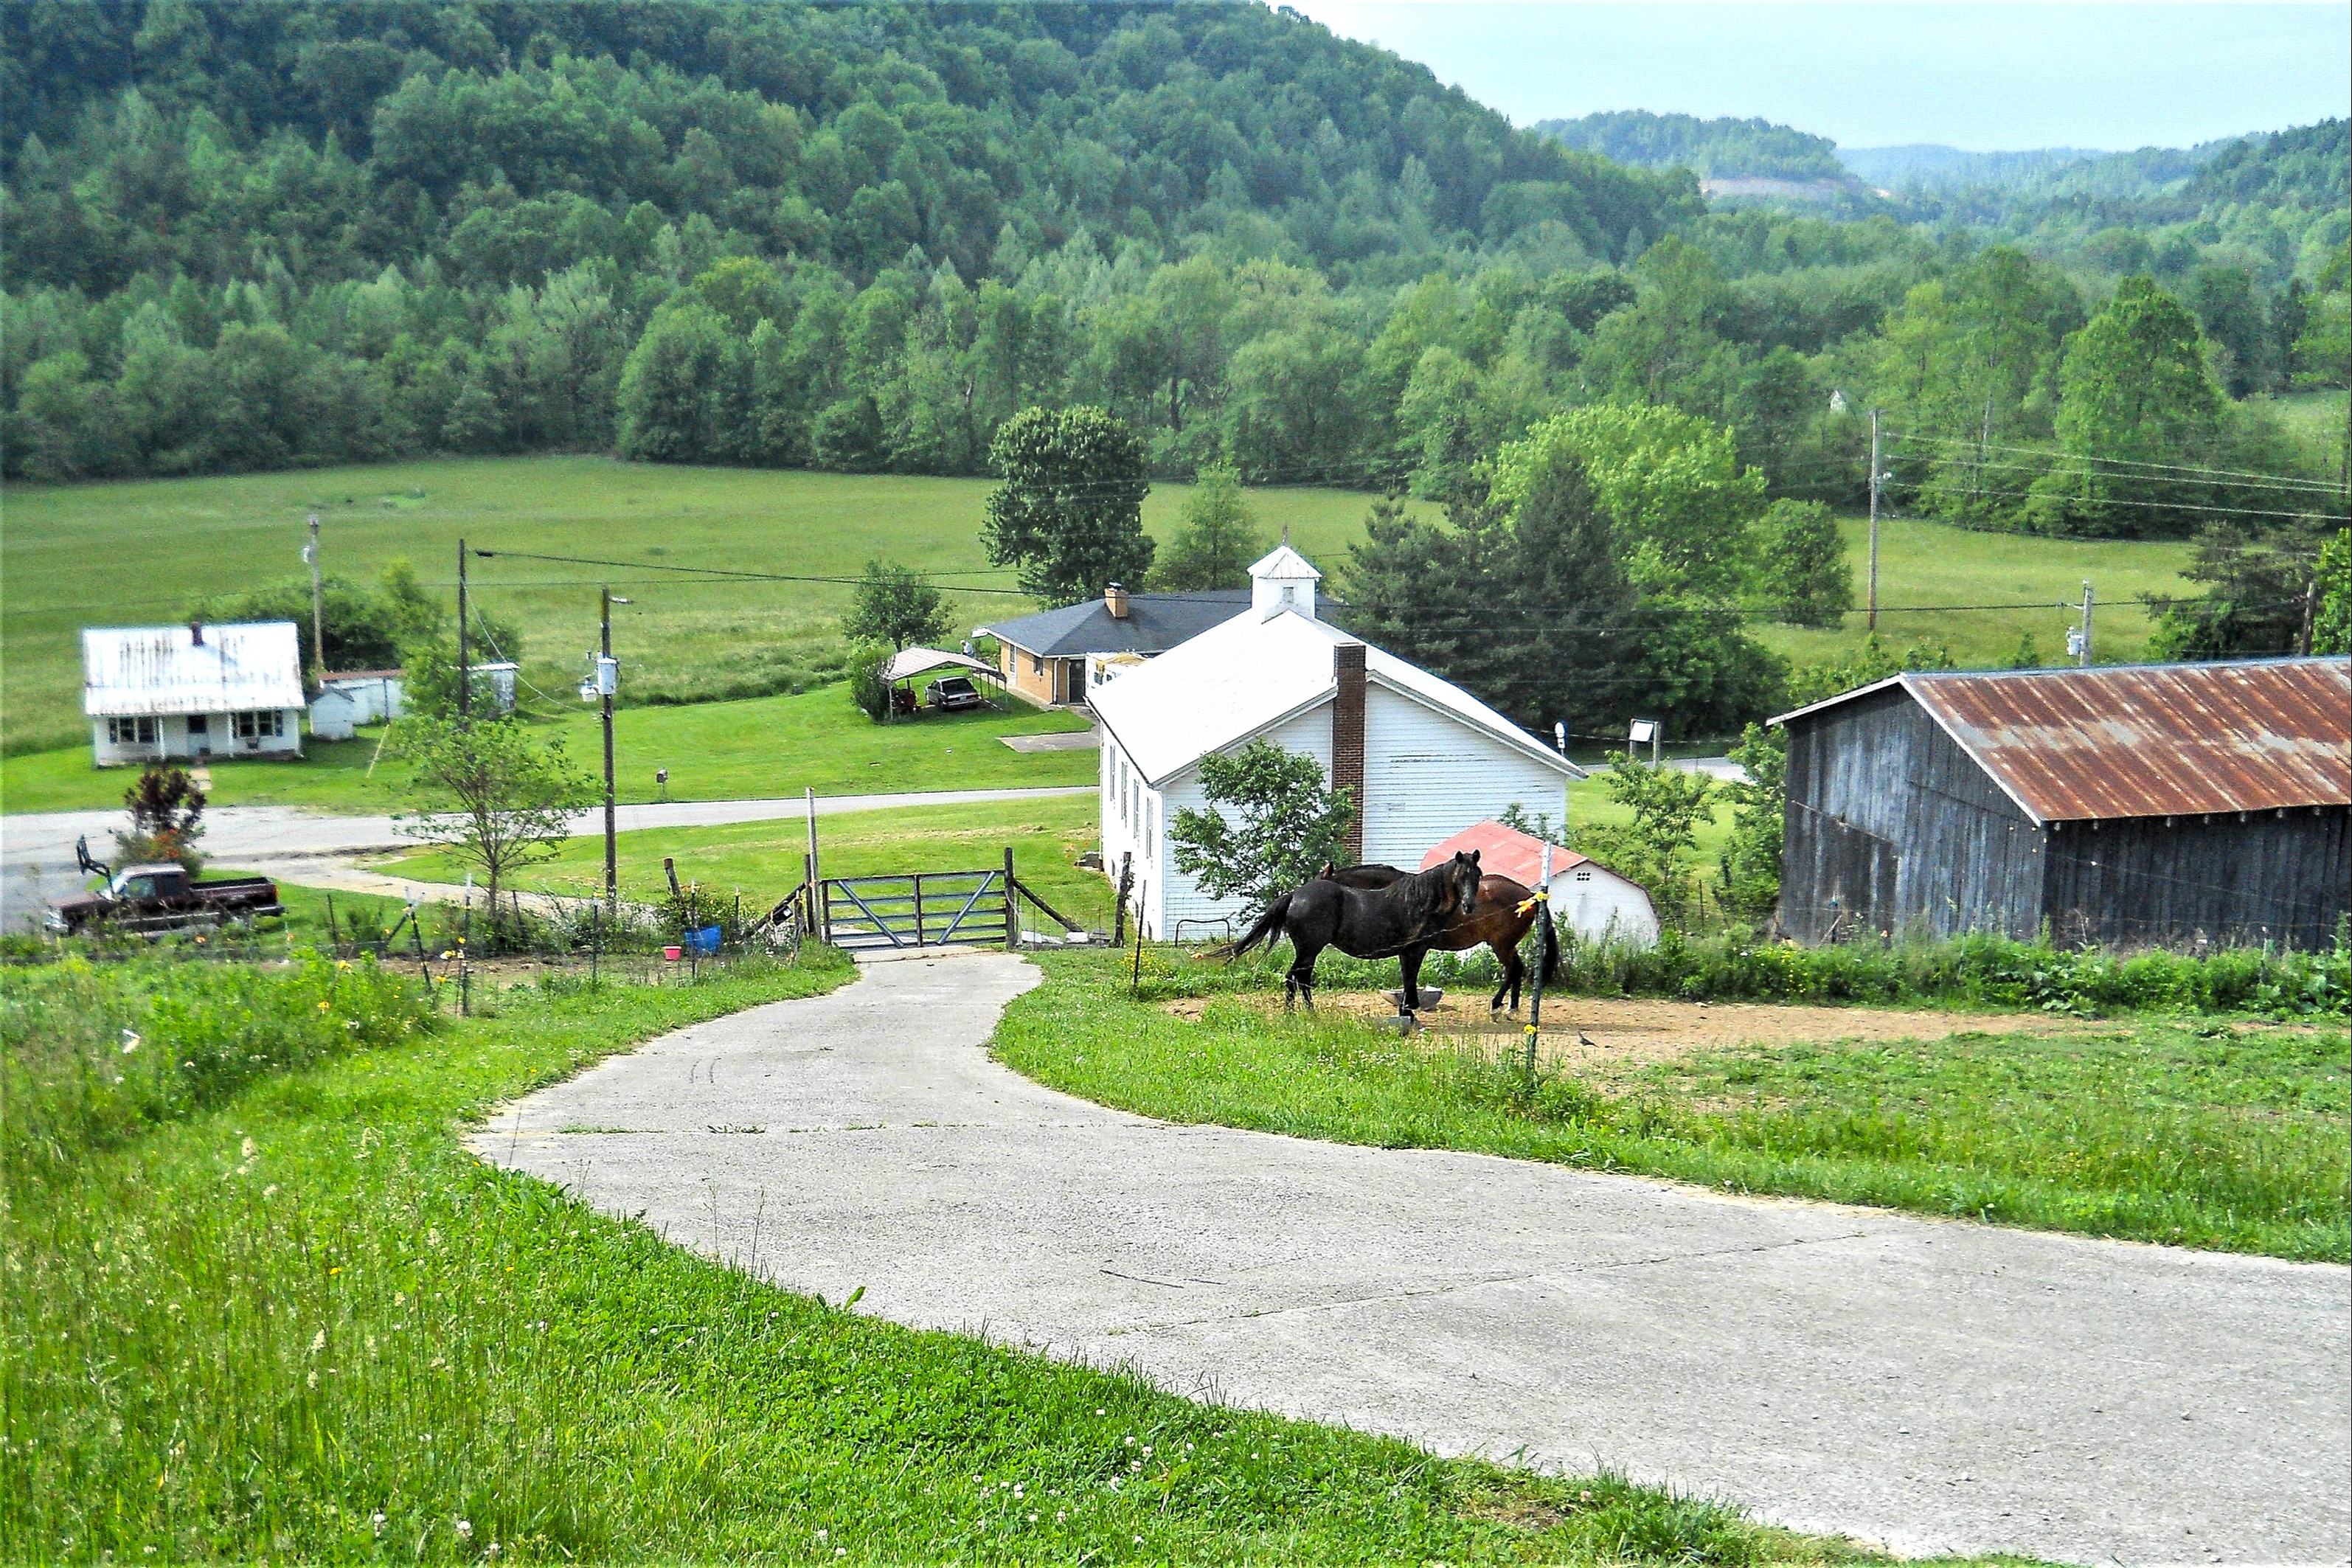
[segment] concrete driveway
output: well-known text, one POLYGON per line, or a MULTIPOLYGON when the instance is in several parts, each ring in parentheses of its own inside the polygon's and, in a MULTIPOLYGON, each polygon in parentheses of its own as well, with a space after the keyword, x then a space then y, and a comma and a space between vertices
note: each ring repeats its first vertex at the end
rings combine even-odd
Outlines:
MULTIPOLYGON (((356 869, 352 863, 360 857, 416 848, 391 816, 338 815, 274 806, 219 806, 206 811, 203 851, 216 865, 268 872, 299 883, 398 896, 448 898, 453 890, 437 884, 404 883, 356 869)), ((80 888, 84 880, 75 870, 74 844, 84 836, 100 860, 113 858, 112 833, 125 826, 124 812, 113 809, 0 816, 0 929, 16 929, 58 897, 80 888)), ((806 820, 807 802, 794 797, 625 805, 615 808, 618 831, 705 826, 772 820, 806 820)), ((1095 793, 1092 784, 819 796, 817 816, 908 806, 973 804, 1095 793)), ((569 825, 573 837, 603 833, 602 807, 574 815, 569 825)))
POLYGON ((879 963, 835 995, 768 1006, 672 1035, 514 1106, 477 1137, 476 1150, 789 1286, 838 1299, 864 1285, 863 1309, 908 1324, 976 1331, 1091 1363, 1124 1363, 1170 1389, 1410 1436, 1440 1450, 1626 1473, 1735 1500, 1796 1528, 1850 1532, 1907 1552, 2004 1550, 2077 1562, 2342 1562, 2352 1550, 2352 1277, 2343 1268, 2062 1237, 1810 1204, 1738 1200, 1662 1184, 1475 1155, 1346 1147, 1214 1128, 1170 1126, 1051 1092, 992 1062, 983 1045, 1003 1004, 1035 982, 1034 969, 1006 954, 879 963))

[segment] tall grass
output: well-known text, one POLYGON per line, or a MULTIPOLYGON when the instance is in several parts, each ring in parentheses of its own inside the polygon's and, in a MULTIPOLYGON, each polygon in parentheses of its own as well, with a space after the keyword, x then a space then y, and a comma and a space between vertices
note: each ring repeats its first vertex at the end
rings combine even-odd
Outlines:
POLYGON ((0 1226, 8 1308, 0 1332, 0 1561, 719 1559, 944 1561, 1820 1561, 1826 1548, 1749 1525, 1727 1510, 1599 1478, 1569 1479, 1436 1458, 1401 1442, 1176 1399, 1128 1376, 1061 1365, 960 1336, 909 1331, 774 1288, 471 1157, 456 1134, 492 1106, 637 1038, 746 1005, 839 984, 848 967, 821 950, 801 966, 745 967, 698 986, 536 986, 490 999, 487 1016, 429 1023, 414 986, 361 964, 261 972, 122 965, 5 974, 10 1138, 20 1104, 45 1108, 12 1170, 0 1226), (103 1083, 127 1026, 194 1078, 103 1083))
MULTIPOLYGON (((2317 951, 2224 946, 2202 953, 2066 948, 1986 934, 1929 940, 1860 941, 1811 947, 1763 939, 1742 928, 1693 936, 1670 928, 1654 945, 1563 937, 1560 976, 1548 989, 1552 994, 2012 1009, 2091 1017, 2131 1013, 2252 1014, 2276 1017, 2343 1017, 2352 1006, 2352 931, 2340 931, 2333 945, 2317 951)), ((1150 950, 1144 967, 1143 996, 1202 995, 1277 986, 1292 955, 1279 945, 1230 964, 1195 962, 1196 953, 1168 947, 1150 950)), ((1318 963, 1318 984, 1333 989, 1391 988, 1401 984, 1395 960, 1366 963, 1328 950, 1318 963)), ((1431 953, 1421 973, 1423 984, 1493 987, 1500 970, 1484 948, 1466 954, 1431 953)))

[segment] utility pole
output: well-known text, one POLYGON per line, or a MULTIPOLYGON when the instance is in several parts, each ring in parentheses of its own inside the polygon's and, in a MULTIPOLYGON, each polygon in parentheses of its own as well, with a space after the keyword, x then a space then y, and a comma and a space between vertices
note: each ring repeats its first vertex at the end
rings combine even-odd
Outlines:
POLYGON ((466 722, 469 714, 470 675, 467 636, 468 612, 466 542, 462 537, 457 542, 457 707, 460 724, 466 722))
POLYGON ((304 559, 310 569, 312 594, 314 671, 317 686, 323 691, 326 674, 323 646, 322 584, 320 554, 320 519, 315 511, 308 516, 310 542, 304 552, 304 559))
POLYGON ((595 676, 595 688, 600 697, 604 783, 604 871, 606 900, 613 919, 617 922, 616 805, 614 710, 617 682, 617 665, 613 657, 611 613, 614 603, 628 604, 626 599, 616 600, 606 584, 601 590, 601 650, 595 676))
POLYGON ((1878 609, 1880 494, 1882 482, 1880 428, 1880 411, 1874 407, 1871 411, 1871 437, 1869 498, 1867 604, 1867 629, 1874 634, 1878 609))

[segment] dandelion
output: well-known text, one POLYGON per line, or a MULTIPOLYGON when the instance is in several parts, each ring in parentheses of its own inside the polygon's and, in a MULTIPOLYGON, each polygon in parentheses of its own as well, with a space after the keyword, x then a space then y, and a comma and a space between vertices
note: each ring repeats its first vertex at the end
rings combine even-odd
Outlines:
POLYGON ((1056 1523, 1061 1523, 1066 1521, 1067 1518, 1067 1510, 1057 1510, 1055 1517, 1056 1523))
POLYGON ((331 1003, 326 1000, 321 1000, 317 1005, 317 1009, 322 1013, 331 1012, 331 1003))
POLYGON ((379 1510, 371 1516, 374 1534, 380 1536, 383 1533, 387 1521, 387 1515, 379 1510))
POLYGON ((823 1542, 829 1539, 829 1530, 821 1528, 816 1531, 814 1539, 819 1542, 823 1542))
POLYGON ((1150 1457, 1153 1452, 1153 1447, 1148 1445, 1141 1447, 1141 1452, 1144 1457, 1150 1457))
POLYGON ((459 1518, 455 1521, 455 1531, 461 1540, 470 1540, 474 1529, 468 1521, 459 1518))
POLYGON ((142 1037, 126 1026, 121 1032, 121 1054, 127 1055, 134 1052, 142 1042, 142 1037))

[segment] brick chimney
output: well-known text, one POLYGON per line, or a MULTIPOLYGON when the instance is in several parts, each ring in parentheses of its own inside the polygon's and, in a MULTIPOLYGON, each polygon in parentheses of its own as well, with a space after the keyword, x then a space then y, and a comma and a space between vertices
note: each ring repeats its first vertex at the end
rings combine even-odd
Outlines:
POLYGON ((1129 617, 1129 594, 1123 584, 1114 582, 1107 585, 1104 596, 1107 611, 1113 619, 1124 619, 1129 617))
POLYGON ((1363 836, 1366 717, 1366 648, 1360 642, 1347 641, 1335 645, 1333 655, 1337 691, 1332 712, 1331 786, 1349 791, 1356 813, 1346 840, 1347 858, 1350 864, 1362 861, 1363 836))

